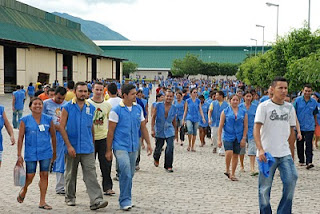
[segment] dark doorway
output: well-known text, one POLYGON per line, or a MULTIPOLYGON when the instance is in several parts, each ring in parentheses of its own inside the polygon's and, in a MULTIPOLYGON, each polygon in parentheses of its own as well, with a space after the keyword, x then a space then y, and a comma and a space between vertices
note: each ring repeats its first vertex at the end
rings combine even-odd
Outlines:
POLYGON ((50 75, 48 74, 39 72, 38 75, 38 82, 43 83, 49 84, 47 83, 49 83, 49 79, 50 75))
POLYGON ((120 80, 120 65, 121 65, 120 61, 116 61, 116 80, 120 80))
POLYGON ((72 55, 63 54, 63 70, 64 68, 63 76, 63 80, 66 81, 73 80, 73 74, 72 69, 73 71, 72 62, 72 55))
POLYGON ((97 78, 97 59, 96 58, 92 58, 92 80, 96 80, 97 78))
POLYGON ((6 93, 10 93, 13 91, 14 91, 17 81, 17 76, 16 69, 17 65, 16 58, 16 48, 14 47, 4 46, 4 92, 6 93))

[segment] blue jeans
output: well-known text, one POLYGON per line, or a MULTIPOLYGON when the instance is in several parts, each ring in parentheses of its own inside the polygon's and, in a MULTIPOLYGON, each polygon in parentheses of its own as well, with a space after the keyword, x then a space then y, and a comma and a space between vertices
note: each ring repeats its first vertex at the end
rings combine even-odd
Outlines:
POLYGON ((277 210, 278 214, 292 214, 292 202, 295 188, 298 177, 297 171, 292 158, 290 155, 279 158, 274 158, 275 162, 270 168, 270 174, 267 179, 262 173, 259 173, 259 198, 260 214, 271 214, 272 212, 270 201, 270 196, 273 179, 276 169, 278 168, 283 185, 282 197, 277 210))
POLYGON ((160 138, 156 137, 156 147, 153 154, 154 160, 159 161, 161 154, 162 148, 164 145, 165 140, 167 143, 166 149, 165 152, 165 158, 164 167, 165 169, 172 168, 173 160, 174 145, 173 140, 174 142, 174 136, 167 138, 160 138))
POLYGON ((19 122, 22 116, 23 112, 23 110, 17 110, 13 111, 13 116, 12 120, 13 128, 19 128, 19 122), (17 117, 18 115, 18 119, 17 121, 17 117))
POLYGON ((135 167, 137 155, 137 151, 133 152, 129 152, 122 150, 114 150, 114 154, 116 158, 118 164, 119 184, 120 190, 119 203, 121 208, 132 205, 132 200, 131 202, 132 194, 131 192, 132 188, 132 181, 135 171, 135 167))
POLYGON ((188 131, 189 136, 190 135, 192 135, 196 136, 197 135, 198 125, 199 127, 199 122, 193 122, 189 120, 187 120, 186 123, 188 131))

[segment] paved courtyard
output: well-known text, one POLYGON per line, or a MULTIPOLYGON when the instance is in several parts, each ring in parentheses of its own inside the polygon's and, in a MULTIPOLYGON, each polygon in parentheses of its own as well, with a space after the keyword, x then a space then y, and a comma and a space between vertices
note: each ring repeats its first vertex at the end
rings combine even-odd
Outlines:
MULTIPOLYGON (((187 143, 183 146, 175 144, 174 163, 174 173, 168 174, 163 167, 163 155, 161 159, 159 168, 154 167, 152 156, 147 156, 146 151, 142 151, 140 166, 141 170, 136 173, 133 182, 133 201, 136 206, 129 212, 134 213, 145 213, 149 214, 164 213, 259 213, 257 190, 257 177, 249 176, 249 158, 245 158, 246 173, 237 172, 238 182, 233 182, 227 179, 223 173, 225 169, 224 158, 213 153, 208 138, 207 145, 201 148, 199 140, 195 143, 197 152, 187 152, 187 143)), ((20 188, 13 185, 13 170, 16 160, 17 151, 16 146, 9 146, 9 138, 4 127, 2 131, 4 138, 4 149, 2 166, 0 170, 0 213, 94 213, 89 208, 89 200, 82 177, 82 170, 78 170, 77 198, 75 207, 68 207, 64 202, 64 197, 55 194, 55 174, 50 174, 47 196, 47 203, 54 207, 50 212, 38 209, 39 197, 39 190, 38 186, 39 176, 38 172, 26 196, 24 203, 19 204, 16 199, 20 188)), ((310 170, 297 166, 299 174, 293 205, 293 213, 312 214, 320 213, 320 184, 319 180, 320 164, 320 151, 316 150, 314 154, 314 168, 310 170)), ((110 202, 107 208, 99 210, 95 213, 107 212, 107 213, 122 213, 118 206, 119 187, 118 182, 114 180, 114 188, 116 195, 103 197, 110 202)), ((279 173, 276 173, 271 194, 271 204, 275 212, 282 193, 282 187, 279 173)), ((5 106, 5 110, 10 121, 12 116, 10 95, 0 96, 0 104, 5 106)), ((98 160, 96 164, 99 183, 101 182, 98 160)), ((30 112, 27 106, 29 99, 26 100, 24 115, 30 112)), ((113 162, 112 177, 116 176, 113 162)), ((18 139, 18 131, 15 129, 15 138, 18 139)), ((154 139, 152 143, 154 148, 154 139)))

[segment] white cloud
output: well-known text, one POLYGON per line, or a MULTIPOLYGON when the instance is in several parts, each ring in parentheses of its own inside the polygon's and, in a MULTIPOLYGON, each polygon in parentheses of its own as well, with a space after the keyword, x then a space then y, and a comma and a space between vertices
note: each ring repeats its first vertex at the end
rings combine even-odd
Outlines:
MULTIPOLYGON (((50 12, 65 12, 83 19, 91 20, 99 22, 120 33, 131 40, 174 41, 216 41, 222 45, 254 45, 255 41, 250 41, 250 37, 258 39, 258 44, 262 45, 262 29, 255 26, 256 24, 265 25, 265 42, 271 42, 275 41, 276 35, 276 30, 277 14, 276 7, 267 7, 266 3, 267 1, 281 5, 279 6, 279 35, 283 37, 290 29, 302 27, 304 22, 308 17, 308 1, 284 0, 201 0, 161 0, 92 0, 22 0, 23 2, 50 12)), ((320 16, 317 12, 320 8, 320 1, 312 1, 311 2, 311 29, 316 30, 320 24, 320 16)))

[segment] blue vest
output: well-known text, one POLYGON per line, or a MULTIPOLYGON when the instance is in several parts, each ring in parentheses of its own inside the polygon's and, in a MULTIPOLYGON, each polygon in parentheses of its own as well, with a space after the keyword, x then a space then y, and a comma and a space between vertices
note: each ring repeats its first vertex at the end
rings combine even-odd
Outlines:
POLYGON ((245 103, 241 103, 239 106, 239 108, 243 108, 247 111, 248 117, 248 139, 250 140, 254 138, 253 134, 254 122, 255 114, 256 116, 257 105, 252 102, 248 111, 246 108, 245 103))
POLYGON ((246 110, 243 108, 238 108, 238 111, 237 118, 235 118, 235 115, 231 107, 231 105, 224 110, 225 117, 225 121, 223 129, 223 141, 230 142, 234 142, 232 141, 237 140, 238 143, 240 143, 242 138, 243 138, 244 122, 244 119, 246 114, 246 110))
POLYGON ((51 125, 52 117, 48 116, 49 115, 43 114, 41 115, 40 124, 38 125, 36 121, 31 114, 28 115, 21 118, 21 121, 23 121, 25 125, 25 148, 24 157, 25 161, 36 161, 48 159, 52 158, 52 154, 51 135, 49 130, 51 125), (40 131, 40 129, 39 125, 43 125, 44 131, 40 131))
POLYGON ((14 106, 15 110, 23 110, 24 106, 25 93, 23 91, 19 90, 14 92, 13 91, 13 95, 15 98, 15 102, 14 106))
POLYGON ((299 96, 301 97, 297 97, 295 103, 295 107, 297 115, 298 121, 299 119, 300 127, 301 131, 314 131, 315 129, 315 123, 314 114, 317 113, 318 113, 318 105, 315 99, 311 98, 310 99, 308 102, 305 101, 304 96, 299 96))
MULTIPOLYGON (((77 103, 74 102, 74 100, 67 102, 63 107, 68 113, 68 118, 66 126, 66 130, 68 135, 68 138, 72 146, 75 150, 77 154, 89 154, 94 152, 94 145, 92 132, 93 120, 95 108, 94 106, 87 102, 86 102, 81 111, 77 103)), ((67 148, 65 148, 65 152, 67 153, 67 148)))
POLYGON ((113 150, 124 150, 128 152, 134 152, 138 150, 139 146, 139 132, 141 124, 141 115, 142 109, 140 105, 136 104, 132 105, 132 109, 131 111, 124 105, 122 101, 121 101, 119 105, 113 107, 111 111, 113 111, 117 114, 119 119, 116 127, 114 133, 113 146, 113 150))
POLYGON ((177 118, 180 122, 183 118, 184 110, 185 101, 183 100, 182 99, 180 103, 179 104, 176 100, 174 103, 174 104, 176 108, 176 112, 177 118))
POLYGON ((31 94, 33 96, 35 92, 35 87, 33 86, 28 86, 27 91, 28 89, 28 93, 29 97, 31 94))
POLYGON ((199 122, 199 117, 200 113, 199 108, 200 101, 197 97, 193 103, 192 98, 191 98, 187 99, 186 101, 188 104, 186 119, 184 120, 190 120, 192 122, 199 122))
POLYGON ((201 105, 201 106, 205 119, 206 119, 206 123, 203 123, 201 115, 199 117, 200 123, 199 121, 199 126, 202 127, 207 127, 208 125, 208 111, 210 104, 205 102, 201 105))
POLYGON ((220 101, 216 100, 212 102, 213 106, 213 110, 211 115, 212 121, 211 126, 214 127, 219 127, 220 120, 220 116, 222 111, 229 106, 227 102, 225 101, 223 101, 220 107, 219 102, 220 101))
POLYGON ((147 99, 149 98, 149 88, 147 87, 143 87, 143 90, 142 91, 146 100, 147 99))
POLYGON ((161 103, 157 103, 156 108, 156 112, 157 112, 156 116, 156 120, 155 127, 156 137, 161 138, 168 138, 174 136, 175 134, 174 126, 173 126, 172 122, 175 118, 176 112, 176 107, 175 105, 171 105, 171 107, 169 110, 167 118, 165 118, 165 107, 164 103, 160 102, 161 103))
POLYGON ((0 151, 3 151, 3 140, 2 131, 1 131, 4 125, 4 120, 3 116, 4 108, 3 106, 0 106, 0 151))

